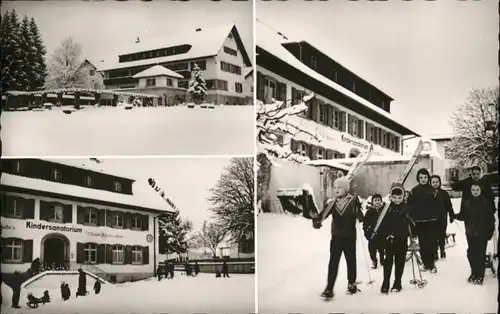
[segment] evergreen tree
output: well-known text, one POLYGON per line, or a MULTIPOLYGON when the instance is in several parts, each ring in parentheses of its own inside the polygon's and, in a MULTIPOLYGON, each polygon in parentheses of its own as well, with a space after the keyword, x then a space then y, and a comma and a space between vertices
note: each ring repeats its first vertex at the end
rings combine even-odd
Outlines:
POLYGON ((191 81, 189 83, 188 93, 193 101, 198 104, 203 102, 207 94, 207 89, 206 82, 203 77, 202 72, 198 65, 195 64, 193 69, 191 81))
POLYGON ((22 60, 20 59, 22 56, 20 45, 21 39, 19 22, 17 14, 15 10, 10 11, 12 12, 6 12, 3 17, 2 22, 2 31, 1 40, 2 52, 1 59, 2 91, 13 90, 18 90, 22 88, 20 76, 22 65, 22 60))
POLYGON ((29 26, 32 38, 32 42, 31 46, 35 49, 34 57, 32 61, 33 63, 33 72, 34 76, 31 82, 30 90, 37 90, 41 89, 44 85, 47 77, 47 67, 46 63, 45 58, 47 52, 45 47, 37 25, 34 19, 35 18, 31 18, 29 26))
POLYGON ((35 75, 33 67, 36 53, 33 47, 33 41, 30 28, 30 23, 28 17, 25 15, 21 23, 20 28, 20 52, 19 59, 17 59, 21 61, 21 70, 19 73, 19 78, 20 90, 24 90, 27 91, 31 90, 31 83, 35 75))
POLYGON ((184 253, 188 250, 187 243, 187 234, 191 231, 192 227, 192 223, 188 220, 184 221, 180 216, 179 210, 175 210, 173 215, 165 215, 160 217, 158 221, 159 225, 159 252, 165 254, 180 253, 184 253))

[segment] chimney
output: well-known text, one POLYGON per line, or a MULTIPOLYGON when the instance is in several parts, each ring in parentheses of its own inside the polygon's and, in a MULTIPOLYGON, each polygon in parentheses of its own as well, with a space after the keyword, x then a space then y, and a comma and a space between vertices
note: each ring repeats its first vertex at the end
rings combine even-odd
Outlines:
POLYGON ((135 42, 136 43, 140 43, 140 39, 138 36, 135 42))
POLYGON ((199 28, 198 28, 194 31, 199 32, 203 29, 199 28))

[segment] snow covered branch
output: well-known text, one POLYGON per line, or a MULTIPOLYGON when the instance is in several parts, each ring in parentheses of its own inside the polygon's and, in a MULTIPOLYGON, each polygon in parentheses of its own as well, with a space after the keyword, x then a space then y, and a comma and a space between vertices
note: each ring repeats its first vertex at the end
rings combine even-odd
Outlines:
POLYGON ((455 136, 446 147, 447 151, 447 158, 454 160, 458 168, 466 168, 474 165, 478 165, 485 169, 490 165, 497 162, 495 159, 498 155, 498 143, 499 139, 498 124, 498 114, 499 106, 498 99, 500 95, 498 86, 494 88, 482 89, 473 89, 464 103, 460 105, 452 115, 449 122, 453 129, 455 136))
POLYGON ((257 142, 261 149, 267 157, 272 157, 280 159, 285 159, 300 163, 310 159, 293 152, 287 146, 280 138, 287 136, 293 137, 299 133, 302 133, 317 141, 322 141, 321 135, 316 131, 309 130, 298 122, 294 121, 289 118, 305 113, 309 107, 305 104, 315 96, 312 94, 304 97, 300 103, 294 104, 290 101, 286 101, 280 102, 273 99, 273 103, 269 104, 265 104, 260 101, 257 104, 257 115, 256 119, 257 135, 257 142))

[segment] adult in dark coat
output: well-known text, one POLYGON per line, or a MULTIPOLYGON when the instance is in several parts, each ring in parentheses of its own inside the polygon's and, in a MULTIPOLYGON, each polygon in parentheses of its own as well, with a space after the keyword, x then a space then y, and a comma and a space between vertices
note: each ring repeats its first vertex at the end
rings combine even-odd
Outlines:
POLYGON ((421 258, 424 265, 424 269, 436 274, 437 270, 435 264, 434 255, 437 250, 437 222, 441 209, 441 205, 437 190, 430 185, 430 174, 427 169, 423 168, 417 172, 417 179, 418 185, 412 189, 408 201, 410 208, 410 217, 415 223, 415 230, 419 240, 421 258))
POLYGON ((79 283, 77 293, 76 295, 79 296, 84 296, 87 294, 86 285, 86 273, 80 268, 79 270, 78 268, 79 276, 79 283))
POLYGON ((17 271, 15 272, 14 273, 14 278, 13 276, 12 286, 11 286, 13 291, 12 300, 12 308, 20 308, 19 303, 21 287, 23 280, 22 274, 18 271, 17 271))
POLYGON ((460 210, 462 210, 466 201, 472 198, 471 189, 472 184, 478 184, 481 188, 481 195, 487 199, 491 204, 492 208, 496 211, 494 200, 494 196, 491 187, 491 176, 483 176, 482 169, 478 166, 473 166, 471 170, 469 177, 458 181, 451 184, 451 188, 455 191, 459 191, 462 192, 461 206, 460 210))
POLYGON ((197 261, 196 260, 194 267, 195 271, 195 275, 198 275, 200 271, 200 268, 197 261))
POLYGON ((447 226, 448 222, 448 216, 450 223, 454 223, 455 215, 452 203, 448 192, 441 188, 441 178, 437 175, 433 175, 431 178, 431 185, 436 189, 441 202, 441 211, 437 221, 437 226, 438 245, 440 252, 440 257, 444 259, 446 256, 445 247, 447 226))
POLYGON ((224 261, 222 267, 222 271, 223 277, 225 277, 230 278, 228 271, 228 266, 226 261, 224 261))

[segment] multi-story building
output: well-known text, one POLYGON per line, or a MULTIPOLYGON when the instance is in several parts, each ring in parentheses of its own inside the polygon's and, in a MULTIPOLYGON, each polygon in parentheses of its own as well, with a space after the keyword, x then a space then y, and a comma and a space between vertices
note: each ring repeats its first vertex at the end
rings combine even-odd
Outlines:
POLYGON ((327 159, 353 157, 360 153, 359 148, 366 149, 373 142, 376 155, 389 155, 402 154, 402 136, 407 135, 416 135, 416 133, 395 120, 390 113, 392 98, 382 91, 348 69, 306 41, 292 41, 282 34, 257 21, 257 86, 256 91, 258 100, 268 103, 273 99, 280 101, 291 100, 294 104, 300 102, 304 95, 314 93, 315 97, 307 102, 308 110, 300 116, 295 116, 288 118, 297 121, 311 132, 321 134, 322 141, 318 141, 303 133, 299 133, 292 137, 288 136, 281 136, 281 145, 290 145, 291 150, 313 159, 327 159))
POLYGON ((81 66, 80 66, 82 70, 87 72, 86 78, 87 82, 86 81, 84 87, 89 88, 97 89, 98 90, 103 89, 104 86, 103 81, 104 78, 101 72, 98 71, 96 66, 87 59, 85 59, 81 66))
MULTIPOLYGON (((244 68, 252 65, 235 24, 208 28, 197 28, 173 37, 167 37, 149 41, 138 38, 138 40, 117 57, 117 62, 103 66, 102 70, 105 76, 104 83, 107 89, 124 90, 141 90, 141 92, 150 92, 162 96, 164 104, 169 95, 185 95, 194 65, 197 64, 203 72, 203 76, 207 83, 208 90, 207 101, 229 105, 245 103, 245 95, 243 91, 244 75, 244 68), (164 67, 180 75, 176 86, 164 86, 160 88, 155 84, 140 85, 138 74, 156 65, 164 67)), ((154 75, 148 79, 154 80, 154 75)))
POLYGON ((154 237, 155 217, 161 214, 171 214, 167 204, 150 188, 147 182, 140 182, 111 172, 104 172, 92 161, 85 162, 72 160, 28 159, 10 159, 2 161, 1 193, 2 207, 2 235, 2 273, 24 272, 28 270, 32 261, 38 257, 43 265, 71 265, 71 269, 90 267, 95 271, 116 277, 118 282, 149 277, 153 274, 155 253, 159 249, 154 237))
POLYGON ((247 98, 252 104, 253 102, 254 88, 254 81, 253 68, 250 67, 245 69, 245 78, 243 88, 245 94, 247 98))

